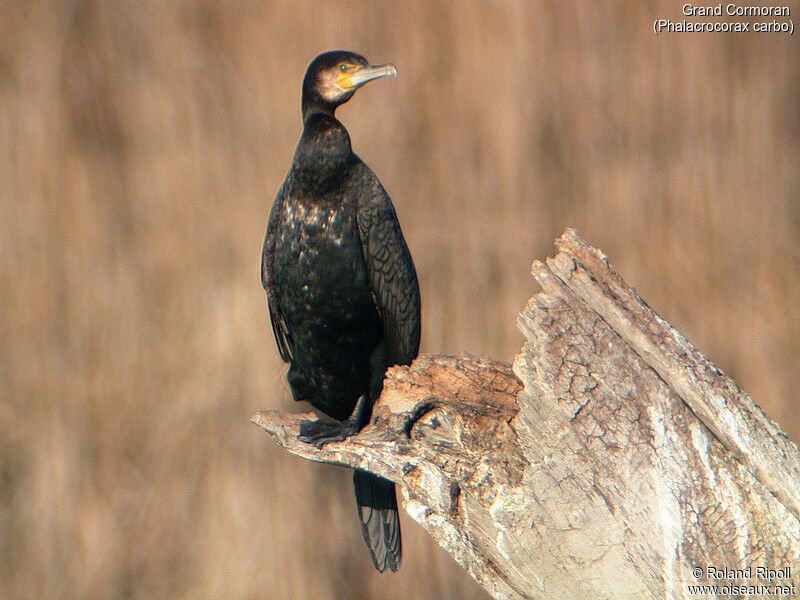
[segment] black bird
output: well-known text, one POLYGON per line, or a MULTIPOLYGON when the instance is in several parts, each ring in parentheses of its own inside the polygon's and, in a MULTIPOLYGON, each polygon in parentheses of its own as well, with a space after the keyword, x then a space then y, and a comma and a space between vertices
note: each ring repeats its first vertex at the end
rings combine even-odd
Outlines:
MULTIPOLYGON (((303 130, 290 168, 271 209, 262 254, 261 272, 273 331, 281 358, 290 364, 287 379, 295 400, 305 400, 336 421, 303 421, 300 439, 318 445, 343 439, 359 431, 370 419, 372 404, 379 395, 387 366, 409 363, 417 356, 420 336, 420 298, 416 272, 391 201, 375 174, 352 152, 348 130, 333 116, 337 107, 351 98, 360 85, 378 78, 397 75, 394 65, 371 66, 363 56, 347 51, 329 51, 316 56, 308 66, 302 84, 303 130)), ((401 556, 401 541, 394 483, 362 470, 354 471, 355 496, 362 532, 377 571, 397 570, 401 556)))

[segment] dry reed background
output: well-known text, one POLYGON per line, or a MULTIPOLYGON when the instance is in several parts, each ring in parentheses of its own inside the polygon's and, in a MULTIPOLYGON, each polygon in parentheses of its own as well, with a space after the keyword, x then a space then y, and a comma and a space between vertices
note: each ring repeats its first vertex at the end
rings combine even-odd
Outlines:
POLYGON ((550 252, 552 239, 569 224, 610 255, 614 264, 648 301, 744 386, 796 441, 800 439, 796 394, 800 386, 800 49, 796 37, 774 34, 651 34, 654 17, 679 18, 680 3, 494 2, 330 2, 298 6, 295 2, 181 2, 158 4, 98 0, 46 3, 6 0, 0 14, 0 598, 484 598, 483 592, 405 516, 405 562, 399 575, 373 574, 355 520, 348 473, 306 463, 280 452, 247 419, 259 407, 292 407, 268 326, 258 275, 260 244, 268 209, 299 137, 299 81, 308 59, 325 48, 346 47, 398 65, 399 79, 371 84, 340 112, 358 152, 379 175, 396 203, 421 279, 424 307, 423 351, 466 351, 511 360, 521 342, 514 316, 537 287, 529 276, 529 262, 550 252))

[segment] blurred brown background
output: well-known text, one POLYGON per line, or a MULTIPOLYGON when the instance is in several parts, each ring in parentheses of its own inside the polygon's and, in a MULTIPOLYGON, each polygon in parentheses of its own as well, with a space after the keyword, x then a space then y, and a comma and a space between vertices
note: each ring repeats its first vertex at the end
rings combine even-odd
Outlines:
POLYGON ((800 382, 800 44, 783 34, 652 34, 653 18, 681 19, 679 2, 620 3, 434 2, 178 2, 160 4, 110 1, 30 2, 7 0, 0 11, 0 598, 486 598, 482 591, 404 514, 405 560, 400 574, 374 574, 356 524, 348 471, 306 463, 277 450, 247 419, 263 406, 293 409, 268 324, 258 268, 264 223, 300 132, 299 88, 307 60, 323 49, 343 47, 398 66, 399 78, 370 84, 337 113, 351 132, 354 148, 379 176, 395 202, 421 277, 424 352, 470 352, 510 360, 521 344, 515 316, 538 287, 529 275, 530 261, 550 253, 552 239, 570 225, 603 250, 642 296, 742 385, 796 441, 800 439, 797 392, 800 382))

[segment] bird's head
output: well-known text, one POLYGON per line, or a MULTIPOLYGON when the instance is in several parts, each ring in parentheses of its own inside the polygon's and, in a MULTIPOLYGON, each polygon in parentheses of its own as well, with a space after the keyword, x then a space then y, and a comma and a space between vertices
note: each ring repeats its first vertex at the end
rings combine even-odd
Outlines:
POLYGON ((364 57, 353 52, 337 50, 320 53, 308 65, 303 81, 302 93, 303 117, 312 112, 322 112, 333 114, 336 108, 351 98, 357 89, 369 81, 387 76, 396 76, 396 68, 392 64, 378 65, 370 65, 364 57))

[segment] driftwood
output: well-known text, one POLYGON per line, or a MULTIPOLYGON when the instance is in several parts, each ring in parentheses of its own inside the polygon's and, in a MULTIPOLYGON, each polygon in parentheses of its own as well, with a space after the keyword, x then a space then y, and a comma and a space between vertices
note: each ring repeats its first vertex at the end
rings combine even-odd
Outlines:
POLYGON ((609 266, 606 257, 568 230, 557 242, 557 254, 532 268, 544 291, 531 298, 518 323, 527 340, 513 366, 466 356, 421 356, 409 367, 390 368, 370 425, 353 438, 318 449, 297 440, 298 421, 311 416, 262 411, 252 419, 290 451, 306 458, 367 469, 399 483, 405 509, 496 598, 631 598, 736 597, 723 584, 786 586, 769 590, 787 596, 800 591, 800 451, 748 396, 640 299, 609 266), (717 591, 690 588, 703 583, 719 584, 717 591), (740 569, 718 581, 724 569, 740 569))

